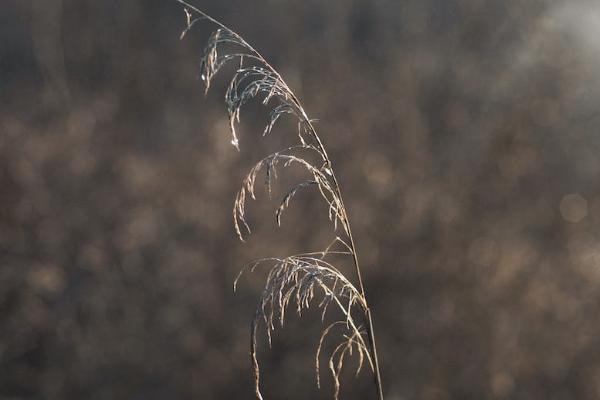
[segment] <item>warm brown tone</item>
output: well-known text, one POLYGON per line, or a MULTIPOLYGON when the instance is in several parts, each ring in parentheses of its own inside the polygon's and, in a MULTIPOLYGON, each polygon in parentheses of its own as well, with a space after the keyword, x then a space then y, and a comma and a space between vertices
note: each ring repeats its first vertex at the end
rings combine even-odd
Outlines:
POLYGON ((284 196, 275 212, 277 224, 281 226, 281 216, 293 197, 302 189, 315 187, 327 206, 329 219, 335 232, 340 224, 343 237, 336 236, 326 248, 320 252, 302 253, 282 258, 264 258, 249 264, 248 269, 253 270, 265 263, 272 263, 263 292, 251 324, 251 342, 250 349, 255 380, 256 399, 263 400, 260 388, 260 370, 257 352, 257 332, 259 321, 264 320, 270 345, 275 316, 283 327, 285 310, 294 297, 299 317, 303 310, 309 308, 316 292, 321 292, 322 299, 318 306, 322 311, 323 322, 329 304, 334 303, 342 314, 344 319, 329 324, 321 333, 315 359, 318 387, 320 387, 320 358, 324 341, 333 328, 344 327, 339 342, 330 354, 328 362, 334 383, 334 399, 339 399, 340 379, 345 358, 356 352, 360 362, 356 374, 360 372, 365 356, 373 372, 377 398, 383 400, 383 392, 371 312, 366 297, 354 238, 338 181, 331 161, 322 140, 299 100, 281 76, 260 53, 233 30, 183 0, 176 0, 184 6, 187 22, 181 38, 194 28, 196 22, 209 22, 217 28, 210 36, 202 58, 200 74, 207 92, 214 77, 228 64, 234 64, 235 69, 225 95, 232 137, 231 143, 239 150, 239 140, 234 126, 240 122, 240 115, 243 105, 256 98, 262 98, 262 104, 270 109, 270 120, 264 129, 263 136, 271 133, 280 117, 290 115, 297 124, 298 143, 270 154, 254 165, 244 179, 235 201, 233 209, 234 225, 239 238, 244 241, 240 224, 250 233, 250 228, 246 219, 246 193, 256 200, 255 192, 256 178, 265 169, 265 183, 271 196, 273 179, 278 176, 277 170, 299 164, 312 178, 296 184, 284 196), (332 255, 345 255, 351 258, 358 282, 359 290, 330 262, 325 260, 332 255), (355 318, 355 308, 365 322, 364 331, 355 318), (331 251, 333 245, 342 245, 342 251, 331 251))
MULTIPOLYGON (((268 59, 298 96, 326 144, 341 186, 361 259, 365 289, 373 313, 386 399, 594 399, 600 397, 600 252, 600 144, 597 131, 600 96, 597 1, 356 0, 306 1, 197 1, 193 4, 235 29, 268 59)), ((248 103, 236 128, 241 152, 233 149, 222 95, 233 68, 223 70, 205 97, 200 78, 200 57, 213 28, 200 23, 182 42, 178 39, 186 17, 178 3, 166 0, 2 0, 0 17, 0 399, 252 399, 254 382, 250 372, 248 325, 264 286, 267 269, 242 275, 235 294, 231 287, 245 260, 321 250, 335 232, 326 224, 329 211, 310 188, 297 192, 276 229, 272 212, 290 187, 307 175, 297 165, 281 170, 269 196, 257 180, 256 202, 249 199, 247 217, 253 233, 240 243, 232 226, 231 208, 241 180, 256 161, 296 140, 296 124, 283 117, 264 139, 259 135, 269 118, 259 100, 248 103)), ((315 386, 315 353, 323 327, 317 302, 300 317, 288 311, 285 326, 275 329, 270 350, 263 328, 257 334, 264 399, 330 399, 335 387, 325 363, 337 333, 323 341, 321 390, 315 386)), ((373 398, 374 389, 367 361, 355 380, 358 357, 350 357, 342 370, 340 400, 373 398)), ((354 281, 353 271, 342 254, 327 259, 354 281)), ((342 317, 334 307, 328 307, 327 322, 342 317)))

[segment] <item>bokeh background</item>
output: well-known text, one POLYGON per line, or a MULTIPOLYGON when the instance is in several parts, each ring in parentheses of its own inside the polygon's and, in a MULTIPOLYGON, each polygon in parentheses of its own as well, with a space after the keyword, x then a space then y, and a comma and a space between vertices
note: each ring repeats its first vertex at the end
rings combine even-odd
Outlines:
MULTIPOLYGON (((600 5, 597 1, 371 0, 226 0, 196 0, 194 4, 239 31, 279 69, 317 123, 337 169, 356 236, 379 344, 387 399, 600 399, 600 133, 600 5)), ((254 233, 245 244, 236 240, 230 210, 243 173, 261 156, 296 139, 285 124, 265 140, 258 135, 267 117, 258 104, 243 111, 239 153, 231 146, 223 100, 224 76, 206 98, 198 75, 199 60, 210 26, 203 25, 179 41, 185 18, 181 7, 171 0, 3 0, 0 9, 0 399, 236 399, 253 397, 249 355, 249 323, 265 277, 262 271, 243 277, 235 295, 231 286, 239 268, 252 258, 321 249, 333 233, 317 195, 300 194, 277 229, 272 214, 274 204, 262 190, 248 208, 254 233)), ((271 351, 261 350, 265 395, 270 399, 330 399, 333 386, 325 371, 323 390, 314 388, 313 356, 321 323, 311 312, 278 330, 271 351)), ((369 372, 354 380, 351 361, 342 382, 342 399, 374 398, 369 372)), ((275 189, 283 191, 289 182, 283 178, 275 189)))

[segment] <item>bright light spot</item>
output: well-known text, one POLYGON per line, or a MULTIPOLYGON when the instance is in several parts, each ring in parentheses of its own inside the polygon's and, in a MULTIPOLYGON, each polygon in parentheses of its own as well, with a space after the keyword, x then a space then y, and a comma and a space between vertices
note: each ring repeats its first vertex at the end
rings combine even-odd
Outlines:
POLYGON ((568 194, 563 197, 560 203, 560 212, 564 220, 574 223, 577 223, 584 219, 588 214, 588 204, 587 200, 577 193, 568 194))

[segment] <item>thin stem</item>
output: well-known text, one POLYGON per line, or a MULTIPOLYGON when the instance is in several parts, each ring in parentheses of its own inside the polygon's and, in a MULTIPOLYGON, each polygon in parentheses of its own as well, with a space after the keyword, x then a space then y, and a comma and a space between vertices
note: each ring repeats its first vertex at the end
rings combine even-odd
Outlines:
POLYGON ((203 18, 207 20, 232 34, 239 40, 242 45, 252 52, 253 52, 256 57, 270 70, 274 73, 281 82, 285 84, 285 83, 278 72, 268 62, 256 49, 243 39, 244 38, 232 29, 212 17, 186 1, 182 0, 174 0, 200 15, 202 19, 203 18))
MULTIPOLYGON (((368 325, 367 332, 371 350, 374 367, 374 376, 378 399, 383 400, 383 390, 377 351, 374 331, 371 313, 366 296, 354 238, 349 220, 343 200, 341 189, 331 162, 329 157, 322 142, 317 134, 312 122, 307 119, 309 128, 313 136, 316 140, 322 152, 331 174, 334 184, 341 206, 347 229, 347 234, 350 241, 350 247, 356 274, 359 285, 359 289, 365 304, 364 310, 368 325)), ((296 97, 294 96, 294 101, 298 101, 296 97)))
MULTIPOLYGON (((239 42, 253 54, 249 55, 264 64, 265 67, 273 73, 277 81, 281 83, 286 90, 286 94, 290 96, 291 101, 301 114, 302 118, 307 125, 311 135, 315 141, 331 174, 336 195, 339 200, 339 208, 346 230, 347 235, 350 241, 349 246, 353 259, 354 266, 360 292, 363 299, 365 317, 368 323, 367 331, 371 352, 371 357, 374 365, 374 376, 378 399, 383 400, 383 393, 372 319, 371 312, 367 301, 355 243, 349 221, 349 218, 342 198, 341 189, 330 159, 323 143, 297 97, 289 88, 278 72, 273 68, 259 52, 242 38, 238 33, 187 2, 183 0, 174 0, 176 1, 199 15, 201 19, 205 19, 209 21, 232 34, 239 42)), ((254 352, 253 353, 253 363, 257 363, 254 352)), ((257 385, 257 395, 260 399, 260 393, 257 385)), ((253 349, 256 344, 252 341, 251 345, 253 349)), ((193 23, 188 22, 188 30, 193 23)), ((253 332, 256 325, 252 325, 253 332)), ((258 384, 258 375, 255 376, 258 384)))

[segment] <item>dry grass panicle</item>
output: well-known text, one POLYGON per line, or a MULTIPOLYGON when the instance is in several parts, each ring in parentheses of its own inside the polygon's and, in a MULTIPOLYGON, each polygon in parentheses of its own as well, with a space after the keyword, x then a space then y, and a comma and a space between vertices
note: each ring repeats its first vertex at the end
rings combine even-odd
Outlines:
POLYGON ((283 197, 275 212, 277 223, 281 225, 281 217, 295 195, 303 189, 314 188, 327 205, 331 224, 335 233, 341 225, 341 231, 323 251, 298 254, 282 258, 268 258, 255 261, 243 268, 234 284, 234 289, 241 274, 247 270, 254 271, 258 266, 266 265, 270 270, 251 325, 251 356, 255 379, 255 393, 258 400, 263 398, 260 388, 260 372, 257 354, 257 330, 260 322, 264 322, 269 343, 277 322, 283 325, 287 308, 293 306, 299 315, 318 298, 323 322, 330 304, 338 308, 344 319, 327 324, 319 339, 315 357, 317 384, 320 388, 320 358, 326 339, 339 330, 338 342, 327 358, 334 385, 334 399, 339 398, 340 376, 346 356, 354 355, 358 357, 357 375, 366 361, 373 372, 378 399, 383 399, 382 388, 370 310, 366 298, 351 228, 338 181, 322 140, 300 102, 278 72, 264 59, 262 55, 234 31, 183 0, 175 0, 183 5, 187 20, 181 39, 200 21, 207 21, 216 27, 207 42, 200 65, 200 75, 208 92, 214 78, 224 65, 232 64, 236 66, 225 93, 225 101, 229 117, 233 145, 239 151, 240 142, 236 132, 236 125, 240 119, 240 109, 250 100, 260 98, 269 111, 269 121, 261 134, 268 135, 281 117, 290 116, 297 120, 297 142, 258 161, 245 177, 234 202, 233 215, 235 229, 241 241, 251 231, 246 219, 246 201, 248 195, 254 199, 257 175, 264 173, 266 184, 270 195, 272 180, 276 178, 279 170, 296 164, 306 170, 309 177, 292 187, 283 197), (329 261, 333 255, 349 257, 356 273, 356 286, 329 261), (366 322, 364 328, 358 320, 366 322))

